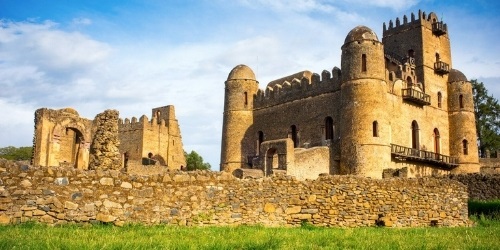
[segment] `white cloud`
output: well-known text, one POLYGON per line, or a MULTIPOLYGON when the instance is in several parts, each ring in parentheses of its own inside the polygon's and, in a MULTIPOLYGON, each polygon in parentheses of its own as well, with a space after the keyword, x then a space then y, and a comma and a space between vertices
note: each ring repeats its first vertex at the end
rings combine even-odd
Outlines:
POLYGON ((88 25, 92 24, 92 20, 88 18, 75 18, 72 20, 72 24, 77 25, 88 25))
POLYGON ((420 0, 372 0, 368 1, 364 0, 341 0, 349 4, 362 6, 364 5, 377 7, 388 8, 392 9, 396 11, 406 10, 414 6, 420 2, 420 0))

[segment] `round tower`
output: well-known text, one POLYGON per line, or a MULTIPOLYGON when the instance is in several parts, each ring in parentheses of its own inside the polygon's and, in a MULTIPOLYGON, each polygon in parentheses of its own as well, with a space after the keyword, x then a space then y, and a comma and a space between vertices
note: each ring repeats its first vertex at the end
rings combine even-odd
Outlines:
POLYGON ((476 127, 474 109, 472 86, 463 73, 451 68, 448 79, 448 101, 449 113, 450 135, 450 156, 458 158, 459 167, 453 170, 454 173, 464 173, 479 172, 480 167, 478 153, 476 127))
POLYGON ((387 90, 385 79, 385 69, 384 48, 377 36, 372 30, 364 26, 358 26, 349 32, 342 47, 341 68, 342 75, 341 96, 341 121, 340 126, 341 150, 340 173, 345 174, 352 174, 376 178, 382 178, 382 172, 389 164, 391 160, 389 111, 386 98, 387 90))
POLYGON ((258 82, 252 69, 245 65, 239 65, 231 70, 225 83, 225 92, 222 135, 221 152, 221 156, 220 171, 232 172, 237 169, 246 167, 248 165, 247 161, 247 157, 254 153, 253 143, 250 138, 246 138, 249 129, 253 123, 253 106, 254 96, 257 92, 258 88, 258 82))

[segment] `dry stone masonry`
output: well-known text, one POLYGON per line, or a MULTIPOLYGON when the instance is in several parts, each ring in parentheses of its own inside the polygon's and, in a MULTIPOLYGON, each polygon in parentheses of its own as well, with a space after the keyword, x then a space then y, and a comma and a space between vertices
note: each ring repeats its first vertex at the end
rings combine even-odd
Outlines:
POLYGON ((119 112, 115 110, 107 110, 97 115, 94 120, 94 126, 96 130, 90 151, 90 162, 89 169, 122 169, 122 163, 119 150, 118 127, 119 112))
POLYGON ((418 178, 414 179, 396 178, 379 180, 353 176, 322 176, 316 180, 301 181, 289 176, 279 175, 271 178, 251 179, 239 179, 226 172, 190 172, 174 171, 148 176, 130 175, 117 170, 82 170, 71 168, 52 168, 2 164, 0 168, 0 223, 4 224, 35 221, 51 224, 106 222, 121 225, 130 223, 181 225, 185 226, 222 225, 298 226, 305 221, 317 226, 357 227, 383 225, 387 227, 442 226, 464 226, 469 224, 467 206, 468 196, 466 186, 454 180, 430 178, 418 178))

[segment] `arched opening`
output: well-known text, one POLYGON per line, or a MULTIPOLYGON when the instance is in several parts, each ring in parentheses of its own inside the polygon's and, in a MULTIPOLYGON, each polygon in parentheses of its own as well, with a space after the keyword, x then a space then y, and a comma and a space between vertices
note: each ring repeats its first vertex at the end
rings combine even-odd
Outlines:
POLYGON ((411 50, 408 50, 408 57, 414 57, 415 55, 415 53, 413 49, 409 49, 411 50))
POLYGON ((441 92, 438 92, 438 96, 437 94, 438 98, 437 97, 438 100, 438 108, 442 108, 442 96, 441 92))
POLYGON ((412 148, 415 149, 419 149, 419 130, 418 123, 414 120, 411 125, 412 135, 412 148))
POLYGON ((460 109, 464 108, 463 99, 463 95, 459 95, 459 105, 460 109))
POLYGON ((373 137, 379 137, 378 124, 377 120, 376 122, 375 120, 372 124, 372 129, 373 137))
POLYGON ((434 151, 436 154, 440 154, 441 153, 440 150, 440 136, 439 131, 436 127, 433 132, 434 142, 434 151))
POLYGON ((293 142, 294 148, 297 148, 299 144, 298 131, 297 127, 294 125, 292 125, 291 128, 291 138, 293 142))
POLYGON ((248 93, 246 92, 244 92, 244 105, 247 105, 248 103, 248 93))
POLYGON ((325 140, 328 140, 333 141, 334 136, 333 123, 333 119, 329 116, 325 118, 325 140))
POLYGON ((367 70, 367 61, 366 54, 362 54, 362 66, 361 64, 362 68, 362 72, 366 72, 367 70))
POLYGON ((265 156, 266 158, 266 162, 265 167, 266 165, 265 174, 267 177, 273 173, 273 169, 278 169, 279 167, 279 161, 277 151, 275 148, 272 148, 268 149, 265 156))
POLYGON ((261 144, 264 140, 264 133, 262 131, 258 131, 257 135, 258 139, 257 140, 256 155, 260 155, 260 150, 261 144))
POLYGON ((440 62, 440 56, 438 52, 437 54, 436 52, 435 57, 436 62, 440 62))
POLYGON ((80 164, 83 164, 83 159, 81 159, 82 155, 83 146, 84 142, 82 133, 76 128, 67 127, 65 130, 64 135, 60 136, 58 158, 59 162, 64 164, 68 164, 73 167, 78 168, 80 164))
POLYGON ((413 83, 411 76, 407 76, 406 80, 407 84, 408 87, 412 87, 413 83))
POLYGON ((464 155, 468 155, 468 142, 465 138, 462 142, 463 152, 464 155))

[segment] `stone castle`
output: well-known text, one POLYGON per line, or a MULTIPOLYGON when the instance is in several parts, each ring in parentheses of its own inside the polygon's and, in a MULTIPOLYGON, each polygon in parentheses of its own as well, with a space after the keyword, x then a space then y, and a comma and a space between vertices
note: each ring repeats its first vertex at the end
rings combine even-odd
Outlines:
POLYGON ((341 68, 334 67, 331 72, 324 70, 321 75, 307 71, 303 71, 272 81, 261 90, 252 69, 244 65, 238 65, 230 72, 225 83, 225 94, 220 169, 241 176, 265 176, 281 172, 301 178, 315 179, 320 173, 356 175, 381 179, 385 175, 413 177, 454 173, 479 172, 479 165, 472 90, 472 86, 463 73, 453 68, 447 27, 434 12, 429 14, 419 11, 417 15, 412 14, 383 25, 382 42, 370 28, 360 25, 349 32, 342 47, 341 68))
POLYGON ((118 111, 108 110, 98 115, 92 120, 80 117, 77 111, 71 108, 55 110, 45 108, 39 109, 35 112, 35 127, 32 165, 37 166, 49 167, 58 166, 66 166, 81 169, 118 169, 148 165, 158 165, 170 170, 181 169, 182 166, 186 166, 180 130, 173 105, 152 109, 152 118, 150 122, 144 114, 138 121, 135 117, 123 120, 118 118, 118 111))

